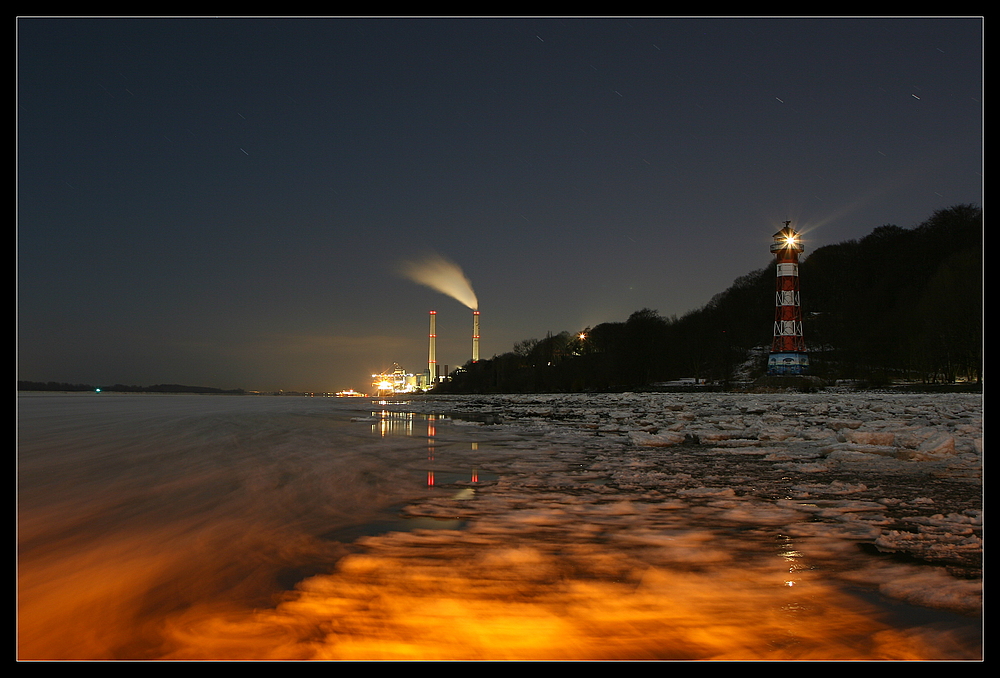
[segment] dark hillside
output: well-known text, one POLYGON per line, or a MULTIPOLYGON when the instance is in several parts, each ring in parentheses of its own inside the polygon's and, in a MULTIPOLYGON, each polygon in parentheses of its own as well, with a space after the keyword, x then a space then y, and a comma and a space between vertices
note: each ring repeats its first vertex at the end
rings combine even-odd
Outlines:
MULTIPOLYGON (((805 337, 815 375, 830 379, 861 379, 875 384, 903 378, 931 383, 981 379, 982 347, 982 209, 971 205, 959 205, 937 212, 912 230, 892 225, 879 226, 864 238, 821 247, 806 255, 800 266, 805 337)), ((520 341, 515 351, 462 367, 439 390, 446 392, 529 392, 598 390, 646 387, 657 382, 693 377, 723 384, 731 382, 756 349, 768 350, 771 341, 775 272, 774 264, 741 277, 702 308, 678 318, 665 318, 649 308, 634 312, 625 322, 609 322, 573 333, 564 332, 541 341, 520 341)))

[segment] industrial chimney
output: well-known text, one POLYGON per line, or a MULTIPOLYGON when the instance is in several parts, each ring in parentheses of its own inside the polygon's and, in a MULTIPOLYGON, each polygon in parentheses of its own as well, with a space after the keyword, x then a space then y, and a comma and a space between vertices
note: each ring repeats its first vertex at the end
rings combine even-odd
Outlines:
POLYGON ((428 369, 428 376, 429 384, 433 384, 437 382, 436 347, 436 311, 430 310, 430 317, 429 346, 428 369))
POLYGON ((479 318, 480 312, 477 310, 473 310, 473 333, 472 358, 472 362, 475 363, 479 361, 479 342, 480 338, 479 323, 479 318))

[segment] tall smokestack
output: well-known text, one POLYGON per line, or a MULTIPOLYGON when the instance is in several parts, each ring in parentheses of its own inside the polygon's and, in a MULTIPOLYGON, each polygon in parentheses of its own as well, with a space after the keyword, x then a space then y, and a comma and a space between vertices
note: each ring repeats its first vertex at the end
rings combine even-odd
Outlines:
POLYGON ((430 310, 430 317, 429 347, 428 368, 430 383, 436 383, 437 379, 436 352, 436 311, 430 310))
POLYGON ((473 317, 474 322, 473 333, 472 362, 475 363, 479 361, 479 345, 480 335, 479 320, 480 312, 477 310, 473 310, 473 317))

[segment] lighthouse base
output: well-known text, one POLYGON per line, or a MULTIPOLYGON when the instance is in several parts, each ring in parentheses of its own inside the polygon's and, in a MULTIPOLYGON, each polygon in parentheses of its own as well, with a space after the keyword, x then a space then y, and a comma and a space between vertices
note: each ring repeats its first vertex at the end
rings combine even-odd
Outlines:
POLYGON ((808 354, 800 352, 782 352, 769 354, 767 373, 768 376, 794 376, 803 375, 808 373, 809 361, 808 354))

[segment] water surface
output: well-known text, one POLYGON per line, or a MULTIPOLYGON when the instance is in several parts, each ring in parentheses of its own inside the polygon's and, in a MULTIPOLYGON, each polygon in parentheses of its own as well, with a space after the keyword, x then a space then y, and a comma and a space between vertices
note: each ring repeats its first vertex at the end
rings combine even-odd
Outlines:
MULTIPOLYGON (((876 584, 977 596, 942 568, 902 563, 860 547, 873 523, 855 520, 852 511, 872 511, 864 502, 836 502, 836 518, 818 519, 815 506, 733 493, 780 482, 773 463, 723 450, 632 448, 622 436, 579 427, 486 425, 442 415, 416 414, 404 402, 288 397, 82 394, 26 394, 18 397, 19 658, 34 659, 977 659, 981 654, 979 620, 885 598, 876 584)), ((821 477, 809 471, 812 493, 824 489, 821 477)))

